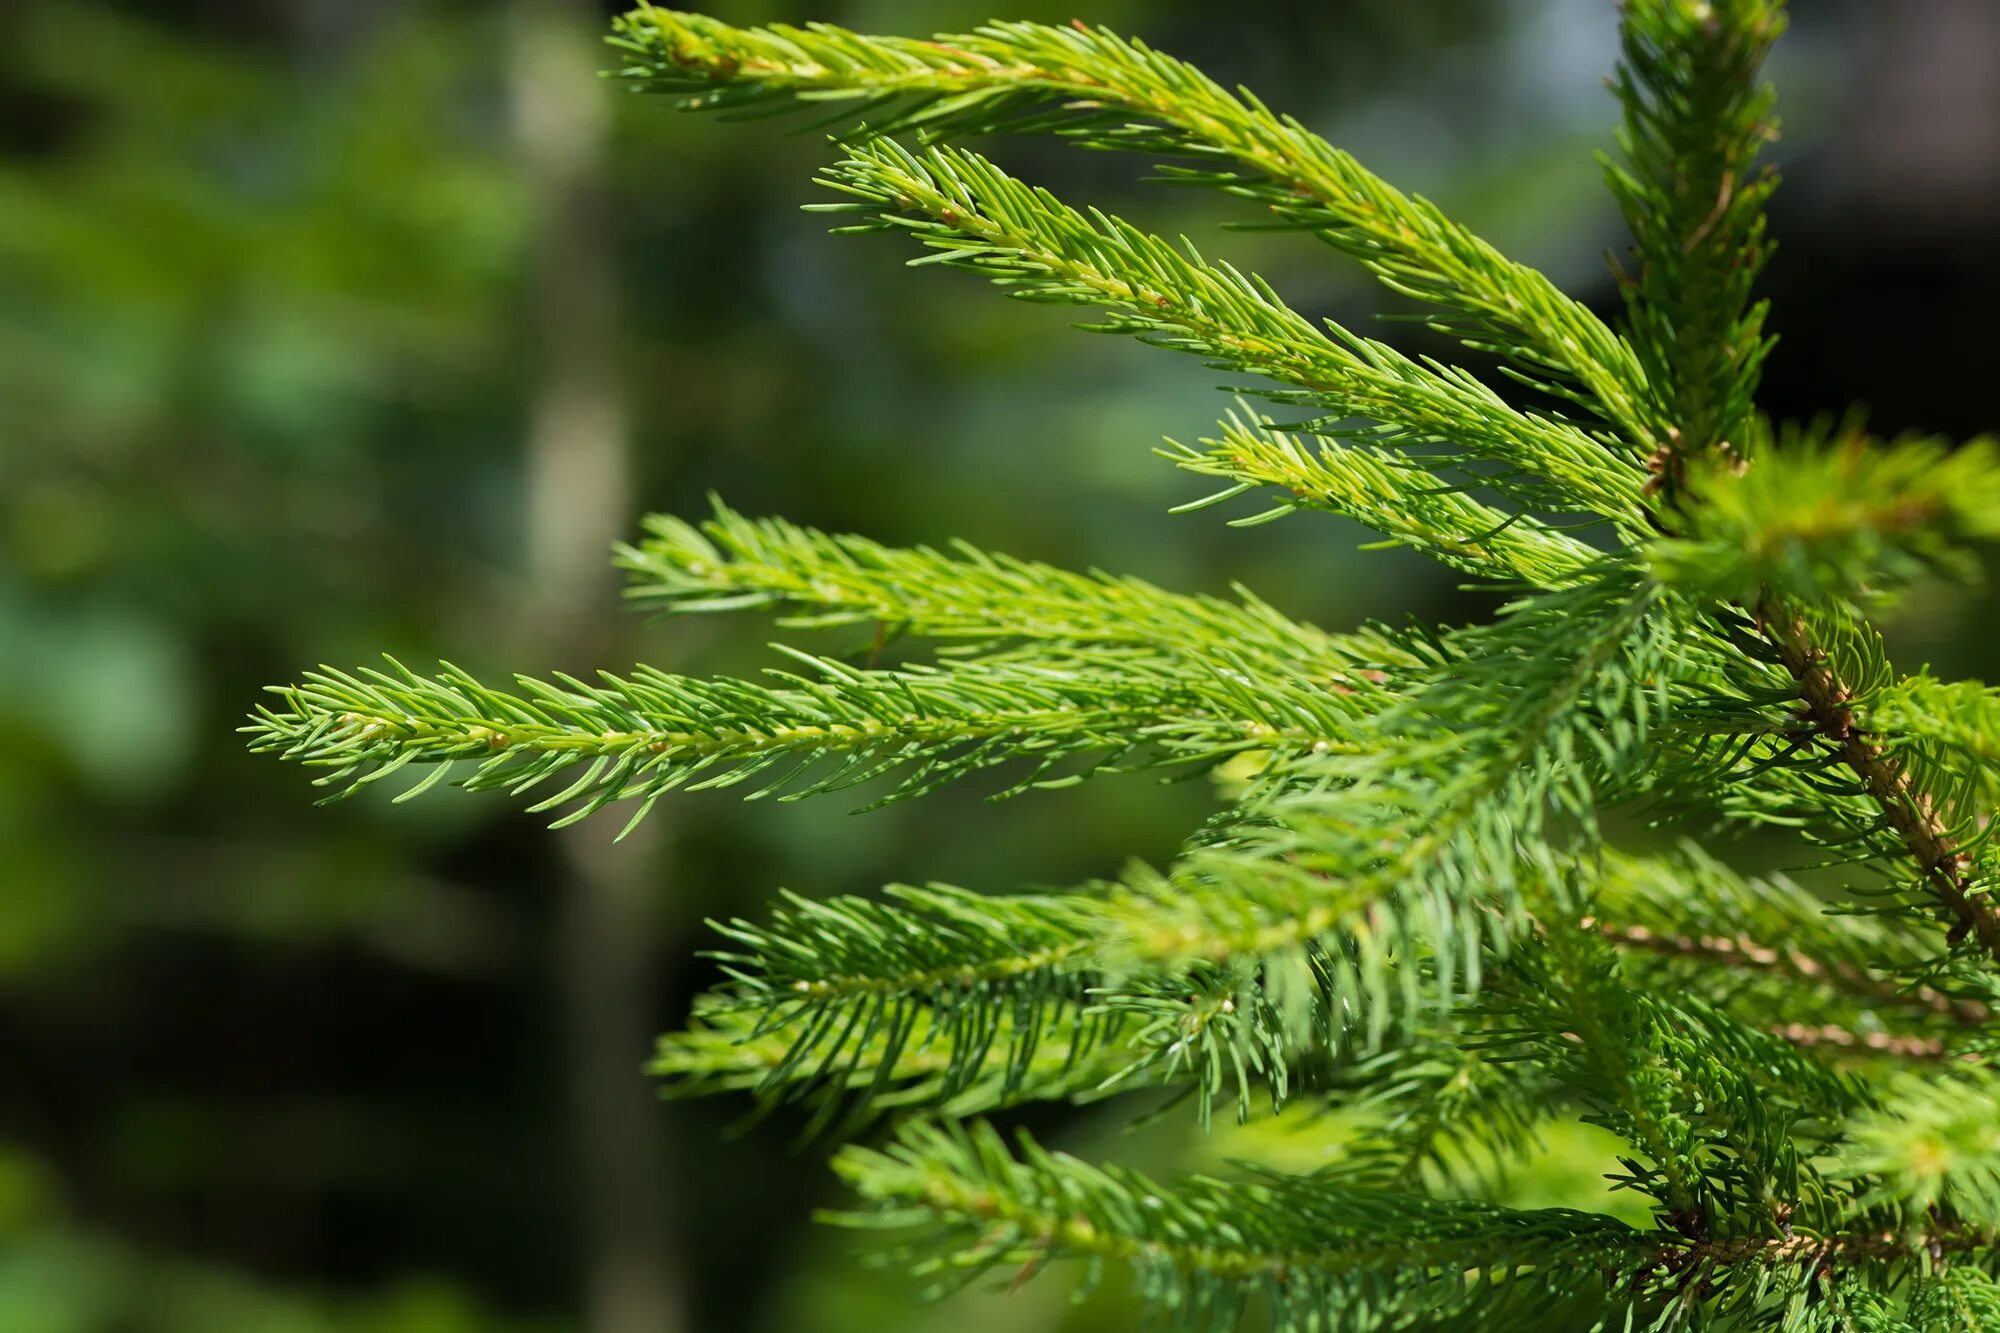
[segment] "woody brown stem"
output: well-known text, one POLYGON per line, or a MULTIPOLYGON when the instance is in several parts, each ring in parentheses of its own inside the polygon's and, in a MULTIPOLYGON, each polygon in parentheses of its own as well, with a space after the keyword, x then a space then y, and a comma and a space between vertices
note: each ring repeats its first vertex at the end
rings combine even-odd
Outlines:
POLYGON ((1856 776, 1919 866, 1925 880, 1953 922, 1948 938, 1954 943, 1973 935, 1987 954, 2000 962, 2000 918, 1989 903, 1973 897, 1969 859, 1959 851, 1930 801, 1916 790, 1904 765, 1857 722, 1852 709, 1853 693, 1831 668, 1825 652, 1814 645, 1804 621, 1767 589, 1755 608, 1756 619, 1798 687, 1811 724, 1856 776))
POLYGON ((1945 1058, 1947 1048, 1941 1039, 1882 1032, 1859 1032, 1835 1025, 1811 1025, 1794 1023, 1777 1026, 1769 1029, 1776 1035, 1796 1045, 1809 1048, 1824 1047, 1862 1051, 1919 1060, 1936 1060, 1945 1058))
POLYGON ((1815 1236, 1800 1234, 1778 1238, 1752 1237, 1693 1240, 1662 1255, 1662 1262, 1678 1269, 1695 1262, 1726 1265, 1752 1262, 1773 1265, 1791 1263, 1828 1267, 1844 1260, 1879 1260, 1928 1255, 1934 1259, 1947 1253, 1993 1248, 1997 1238, 1989 1231, 1945 1223, 1933 1232, 1913 1235, 1901 1232, 1856 1233, 1815 1236))
POLYGON ((1688 935, 1655 931, 1644 926, 1597 921, 1589 923, 1611 943, 1662 955, 1700 959, 1731 966, 1768 971, 1823 983, 1866 999, 1900 1004, 1942 1015, 1966 1025, 1986 1023, 1992 1019, 1992 1008, 1983 1002, 1951 996, 1930 987, 1903 987, 1856 964, 1813 957, 1788 946, 1772 946, 1743 935, 1688 935))

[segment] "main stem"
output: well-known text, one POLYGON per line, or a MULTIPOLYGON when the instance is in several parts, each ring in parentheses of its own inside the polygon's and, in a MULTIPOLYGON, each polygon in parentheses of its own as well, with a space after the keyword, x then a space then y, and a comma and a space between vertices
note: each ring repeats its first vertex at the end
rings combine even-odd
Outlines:
POLYGON ((1831 668, 1826 653, 1813 643, 1805 622, 1768 588, 1755 606, 1755 618, 1796 683, 1813 727, 1851 769, 1921 868, 1922 875, 1953 920, 1950 937, 1953 943, 1973 935, 1988 955, 2000 962, 2000 916, 1973 892, 1970 858, 1960 851, 1931 801, 1917 790, 1904 763, 1886 749, 1854 718, 1852 692, 1831 668))

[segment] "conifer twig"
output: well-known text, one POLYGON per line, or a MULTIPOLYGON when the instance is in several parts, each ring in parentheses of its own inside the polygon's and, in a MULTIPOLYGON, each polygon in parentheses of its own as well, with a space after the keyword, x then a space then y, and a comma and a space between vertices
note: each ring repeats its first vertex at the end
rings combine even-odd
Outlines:
POLYGON ((899 548, 718 510, 703 526, 662 518, 620 555, 636 599, 673 614, 769 609, 789 628, 872 628, 865 666, 787 648, 791 666, 750 681, 635 672, 489 687, 459 670, 312 672, 251 719, 251 745, 327 770, 322 782, 351 789, 418 764, 471 788, 554 788, 577 820, 615 799, 745 783, 799 797, 889 776, 893 799, 1018 761, 1021 789, 1143 764, 1211 775, 1219 806, 1166 865, 1063 891, 988 895, 938 885, 779 903, 760 920, 722 923, 724 978, 654 1062, 676 1091, 748 1091, 763 1106, 807 1102, 813 1130, 889 1108, 933 1112, 837 1162, 866 1207, 846 1220, 900 1231, 912 1266, 948 1280, 1067 1257, 1130 1269, 1149 1310, 1180 1330, 1220 1333, 1256 1309, 1278 1333, 1427 1326, 1779 1329, 1794 1333, 2000 1327, 2000 1029, 1998 691, 1897 673, 1867 611, 1914 578, 1967 568, 1966 541, 2000 538, 2000 447, 1766 423, 1753 399, 1767 341, 1754 291, 1773 177, 1754 162, 1774 123, 1759 64, 1785 23, 1783 0, 1624 0, 1625 165, 1610 170, 1637 244, 1626 341, 1552 286, 1249 95, 1104 30, 1007 23, 928 43, 819 26, 744 28, 645 6, 618 25, 632 85, 746 117, 819 101, 856 128, 826 176, 854 230, 908 234, 925 262, 971 270, 1016 297, 1105 311, 1090 328, 1189 353, 1317 419, 1285 423, 1246 411, 1173 461, 1218 483, 1198 507, 1262 490, 1276 501, 1244 525, 1308 508, 1341 514, 1514 598, 1483 623, 1322 633, 1250 597, 1179 597, 1142 582, 954 548, 899 548), (1249 201, 1361 258, 1390 286, 1433 304, 1439 325, 1583 410, 1573 416, 1513 402, 1469 372, 1303 317, 1258 277, 1016 179, 948 139, 1005 129, 1194 161, 1167 173, 1249 201), (1006 1141, 967 1115, 1033 1098, 1088 1099, 1143 1085, 1277 1109, 1309 1088, 1366 1125, 1330 1170, 1167 1182, 1006 1141), (1770 827, 1894 881, 1877 902, 1831 901, 1781 876, 1745 876, 1689 843, 1675 856, 1621 854, 1608 815, 1637 803, 1654 818, 1720 816, 1770 827), (1439 1196, 1517 1160, 1553 1114, 1575 1114, 1620 1140, 1612 1184, 1650 1200, 1652 1221, 1439 1196))
POLYGON ((1771 89, 1759 83, 1759 67, 1785 27, 1783 5, 1772 0, 1725 0, 1726 16, 1707 3, 1646 3, 1627 6, 1621 30, 1623 56, 1614 85, 1626 112, 1620 139, 1627 164, 1607 164, 1607 178, 1632 227, 1638 271, 1625 285, 1638 355, 1669 424, 1651 461, 1657 485, 1671 497, 1678 490, 1689 458, 1744 450, 1754 393, 1769 340, 1763 335, 1764 306, 1752 303, 1752 289, 1767 256, 1763 205, 1777 184, 1775 169, 1757 166, 1758 152, 1776 135, 1771 89))
POLYGON ((1586 390, 1578 399, 1617 426, 1640 458, 1658 443, 1644 377, 1630 345, 1535 269, 1510 260, 1423 198, 1403 195, 1290 116, 1277 115, 1247 91, 1233 94, 1193 66, 1101 28, 1001 22, 970 33, 922 39, 864 36, 827 24, 746 28, 648 5, 620 21, 617 42, 629 61, 622 75, 642 90, 687 94, 686 108, 752 113, 845 101, 883 114, 863 130, 872 137, 917 130, 932 138, 999 130, 1065 132, 1082 144, 1193 158, 1203 169, 1176 171, 1173 178, 1209 184, 1259 203, 1272 214, 1365 261, 1389 287, 1440 306, 1459 321, 1466 341, 1509 353, 1535 375, 1571 378, 1586 390))
POLYGON ((1963 1025, 1982 1025, 1993 1018, 1992 1007, 1979 1001, 1952 996, 1929 986, 1903 987, 1864 968, 1841 960, 1816 958, 1791 945, 1770 946, 1748 936, 1668 934, 1645 927, 1586 918, 1582 924, 1618 946, 1674 957, 1700 959, 1732 966, 1772 971, 1810 981, 1823 982, 1867 999, 1907 1005, 1950 1018, 1963 1025))
POLYGON ((1856 777, 1915 861, 1952 923, 1948 938, 1954 944, 1971 934, 1990 957, 2000 963, 2000 918, 1989 897, 1974 895, 1971 858, 1961 854, 1932 803, 1914 789, 1904 762, 1859 723, 1854 713, 1854 693, 1836 675, 1825 652, 1814 644, 1805 621, 1774 594, 1767 594, 1756 605, 1755 618, 1798 687, 1810 722, 1856 777))
MULTIPOLYGON (((1213 366, 1263 376, 1287 388, 1267 396, 1325 411, 1327 427, 1356 416, 1383 424, 1374 437, 1386 443, 1451 448, 1443 455, 1496 464, 1472 478, 1542 509, 1591 511, 1639 530, 1644 473, 1632 460, 1606 453, 1588 433, 1553 416, 1517 409, 1467 371, 1417 361, 1330 323, 1324 332, 1285 304, 1266 282, 1225 265, 1208 265, 1190 245, 1178 248, 1107 213, 1081 213, 1042 190, 1024 185, 978 154, 944 145, 913 152, 889 139, 851 147, 846 160, 827 173, 823 182, 859 202, 812 207, 868 214, 870 220, 844 230, 907 230, 935 253, 928 258, 983 273, 1017 298, 1107 307, 1112 317, 1092 328, 1203 356, 1213 366)), ((1540 535, 1524 528, 1518 541, 1540 535)))

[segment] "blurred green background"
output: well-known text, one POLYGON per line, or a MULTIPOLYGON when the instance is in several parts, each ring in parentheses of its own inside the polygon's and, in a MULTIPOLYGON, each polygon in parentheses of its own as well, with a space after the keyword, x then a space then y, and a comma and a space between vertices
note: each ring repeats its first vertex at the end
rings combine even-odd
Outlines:
MULTIPOLYGON (((859 1266, 848 1238, 807 1221, 839 1195, 794 1123, 741 1128, 742 1105, 658 1103, 638 1068, 704 983, 704 916, 752 912, 779 885, 823 894, 933 877, 985 888, 1069 881, 1166 854, 1210 801, 1204 786, 1121 779, 991 806, 970 789, 856 818, 840 800, 777 806, 690 795, 614 852, 615 822, 556 837, 506 801, 441 794, 403 807, 374 796, 319 810, 300 771, 243 753, 232 729, 266 686, 314 664, 447 657, 487 674, 651 662, 697 672, 755 669, 771 627, 754 620, 655 625, 616 611, 605 553, 648 509, 697 514, 713 489, 741 508, 904 543, 960 537, 1029 557, 1129 571, 1187 590, 1247 581, 1284 609, 1338 627, 1375 614, 1466 618, 1484 608, 1416 558, 1354 551, 1359 530, 1304 518, 1244 531, 1164 510, 1203 491, 1150 454, 1161 435, 1193 436, 1226 404, 1193 362, 1064 330, 1061 312, 1005 302, 964 274, 904 271, 894 242, 834 240, 798 209, 827 150, 815 135, 686 119, 595 80, 607 7, 570 0, 12 0, 0 5, 0 1333, 431 1333, 1098 1329, 1131 1324, 1115 1289, 1072 1308, 1060 1279, 920 1308, 908 1278, 859 1266)), ((2000 11, 1972 0, 1805 5, 1778 71, 1788 86, 1770 406, 1791 415, 1862 399, 1878 426, 1969 434, 1998 425, 1987 323, 2000 280, 2000 11)), ((1247 84, 1605 308, 1615 300, 1601 257, 1620 237, 1588 152, 1609 142, 1610 0, 1375 0, 1221 7, 1193 0, 1019 1, 1000 16, 1108 22, 1247 84)), ((1163 1167, 1251 1154, 1310 1164, 1337 1130, 1303 1116, 1206 1140, 1174 1121, 1122 1135, 1115 1115, 1042 1113, 1027 1120, 1063 1145, 1163 1167)), ((1227 201, 1141 185, 1144 164, 1009 143, 1002 160, 1076 200, 1102 202, 1156 229, 1200 233, 1231 213, 1227 201)), ((1305 237, 1243 232, 1202 244, 1261 271, 1303 308, 1358 323, 1385 304, 1352 267, 1305 237)), ((1948 588, 1913 599, 1894 629, 1903 659, 1991 677, 1992 597, 1948 588)), ((715 11, 908 32, 960 28, 995 15, 957 0, 768 2, 715 11)), ((1601 1200, 1602 1145, 1577 1137, 1509 1186, 1522 1199, 1601 1200)))

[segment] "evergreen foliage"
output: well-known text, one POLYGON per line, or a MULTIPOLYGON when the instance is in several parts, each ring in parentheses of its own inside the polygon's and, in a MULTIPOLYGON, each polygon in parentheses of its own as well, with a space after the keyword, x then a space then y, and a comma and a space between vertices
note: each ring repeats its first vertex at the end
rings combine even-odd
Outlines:
POLYGON ((1283 415, 1242 407, 1213 438, 1166 455, 1223 487, 1192 507, 1257 495, 1250 523, 1308 508, 1352 517, 1511 598, 1490 624, 1325 633, 1256 600, 1179 596, 1127 577, 1072 573, 966 547, 898 549, 717 509, 700 525, 662 517, 618 557, 639 603, 674 613, 774 610, 787 626, 864 625, 935 649, 932 660, 880 667, 799 654, 763 680, 698 680, 652 671, 489 687, 456 670, 322 670, 279 692, 248 726, 252 744, 324 769, 337 794, 419 765, 423 780, 529 793, 566 823, 614 802, 735 784, 792 798, 886 778, 885 801, 997 768, 1005 792, 1148 764, 1232 772, 1231 798, 1170 863, 1065 891, 995 896, 935 885, 860 899, 790 899, 766 922, 723 925, 728 981, 658 1053, 670 1087, 811 1103, 821 1126, 893 1115, 887 1144, 839 1154, 865 1225, 946 1284, 1065 1258, 1127 1271, 1167 1325, 1224 1329, 1253 1309, 1284 1330, 1448 1325, 1928 1330, 1984 1327, 2000 1316, 1999 855, 1993 841, 2000 707, 1990 689, 1895 672, 1866 616, 1914 578, 1966 571, 1968 543, 2000 536, 2000 453, 1992 442, 1873 441, 1855 424, 1771 425, 1754 407, 1765 317, 1751 290, 1765 256, 1772 95, 1757 71, 1785 23, 1778 0, 1629 0, 1624 9, 1621 158, 1607 173, 1635 235, 1624 332, 1255 98, 1106 30, 1011 23, 922 42, 819 27, 748 29, 646 6, 617 24, 626 81, 685 107, 753 117, 811 105, 842 127, 827 185, 844 231, 906 234, 924 262, 972 269, 1019 298, 1100 310, 1091 328, 1194 354, 1283 415), (1168 178, 1215 188, 1354 257, 1507 373, 1499 385, 1300 316, 1260 279, 1016 180, 956 140, 1006 131, 1169 157, 1168 178), (1357 1117, 1344 1155, 1318 1173, 1157 1182, 1005 1139, 971 1115, 1028 1099, 1101 1097, 1145 1087, 1192 1094, 1198 1115, 1307 1098, 1357 1117), (1650 1224, 1475 1197, 1556 1116, 1602 1125, 1625 1144, 1617 1185, 1645 1199, 1650 1224), (1730 831, 1760 827, 1821 863, 1812 884, 1742 875, 1722 860, 1730 831), (1648 853, 1644 825, 1682 832, 1677 851, 1648 853))

